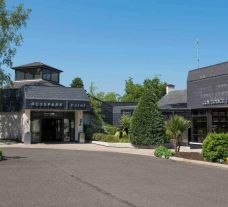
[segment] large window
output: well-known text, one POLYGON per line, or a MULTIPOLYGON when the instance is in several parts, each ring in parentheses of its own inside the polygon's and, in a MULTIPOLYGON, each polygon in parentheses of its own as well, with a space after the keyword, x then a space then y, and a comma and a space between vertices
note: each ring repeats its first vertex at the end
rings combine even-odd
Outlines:
POLYGON ((192 121, 193 131, 191 142, 199 142, 201 143, 206 136, 207 134, 207 120, 206 111, 204 110, 196 110, 198 111, 193 111, 192 117, 193 115, 192 121))
POLYGON ((43 79, 46 80, 56 82, 58 83, 59 81, 59 73, 55 72, 45 69, 44 71, 43 69, 43 79))
POLYGON ((38 69, 22 69, 16 70, 16 80, 27 80, 40 79, 41 77, 41 69, 37 68, 38 69))
POLYGON ((212 132, 221 133, 227 133, 228 131, 228 111, 226 110, 213 110, 212 113, 212 132))

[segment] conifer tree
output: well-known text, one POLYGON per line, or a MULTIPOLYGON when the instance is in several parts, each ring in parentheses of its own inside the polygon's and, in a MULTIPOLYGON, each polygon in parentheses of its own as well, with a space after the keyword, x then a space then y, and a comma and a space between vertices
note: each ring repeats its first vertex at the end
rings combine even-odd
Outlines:
POLYGON ((166 139, 164 125, 164 120, 158 108, 157 102, 157 98, 153 91, 151 90, 147 90, 143 95, 140 100, 133 114, 133 115, 130 128, 130 137, 132 144, 139 145, 153 145, 160 144, 164 143, 166 139))

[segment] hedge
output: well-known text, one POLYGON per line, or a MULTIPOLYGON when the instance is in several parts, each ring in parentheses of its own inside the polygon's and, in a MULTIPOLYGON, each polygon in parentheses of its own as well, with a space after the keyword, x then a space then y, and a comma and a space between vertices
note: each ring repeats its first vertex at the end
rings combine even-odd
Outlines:
POLYGON ((94 133, 92 137, 93 140, 96 141, 110 142, 115 143, 121 142, 123 143, 127 143, 131 141, 129 139, 125 137, 126 138, 119 138, 118 136, 105 134, 103 133, 94 133))

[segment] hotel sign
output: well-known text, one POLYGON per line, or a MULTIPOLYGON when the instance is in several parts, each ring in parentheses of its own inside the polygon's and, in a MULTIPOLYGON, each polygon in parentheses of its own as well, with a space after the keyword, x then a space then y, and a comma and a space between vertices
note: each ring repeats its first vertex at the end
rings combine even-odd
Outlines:
POLYGON ((204 102, 203 103, 204 106, 208 106, 221 105, 228 104, 228 99, 211 99, 213 100, 208 100, 204 102))
POLYGON ((63 110, 86 110, 90 107, 89 106, 88 102, 82 101, 71 101, 49 100, 26 100, 26 104, 25 108, 30 109, 42 109, 63 110))

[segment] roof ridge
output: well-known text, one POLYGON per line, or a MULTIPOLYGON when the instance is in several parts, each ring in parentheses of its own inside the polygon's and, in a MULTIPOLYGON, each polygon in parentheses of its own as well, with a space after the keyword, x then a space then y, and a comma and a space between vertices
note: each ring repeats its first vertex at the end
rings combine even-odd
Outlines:
POLYGON ((212 67, 219 65, 225 64, 228 63, 228 61, 223 61, 225 62, 217 63, 215 64, 202 67, 190 70, 188 71, 191 72, 204 69, 212 67))

